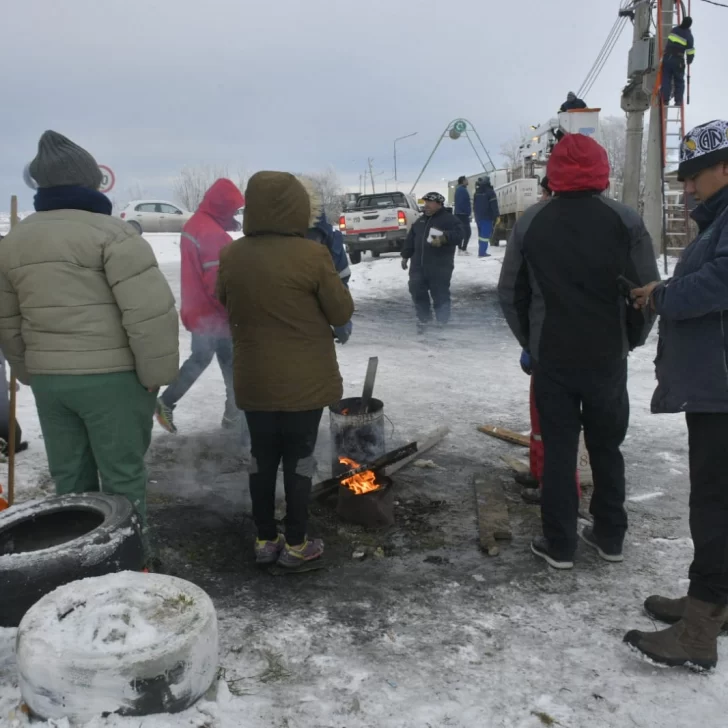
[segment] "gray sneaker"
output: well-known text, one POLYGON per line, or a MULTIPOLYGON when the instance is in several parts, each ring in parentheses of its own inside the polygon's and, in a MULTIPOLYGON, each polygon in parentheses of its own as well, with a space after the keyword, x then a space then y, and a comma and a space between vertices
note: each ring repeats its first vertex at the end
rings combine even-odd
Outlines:
POLYGON ((157 401, 155 411, 155 416, 157 421, 163 429, 170 433, 177 433, 177 429, 174 424, 173 417, 173 409, 169 407, 159 398, 157 401))
POLYGON ((272 564, 278 561, 285 544, 283 536, 279 534, 276 540, 264 540, 256 539, 254 548, 257 564, 272 564))
POLYGON ((593 527, 587 525, 580 533, 581 539, 592 548, 597 551, 598 555, 604 560, 611 563, 621 563, 624 559, 621 546, 611 545, 601 542, 597 538, 594 533, 593 527))
POLYGON ((314 539, 310 540, 306 539, 300 546, 291 546, 286 543, 284 548, 281 552, 277 562, 280 567, 294 569, 305 563, 318 559, 323 555, 324 549, 324 542, 320 539, 314 539))

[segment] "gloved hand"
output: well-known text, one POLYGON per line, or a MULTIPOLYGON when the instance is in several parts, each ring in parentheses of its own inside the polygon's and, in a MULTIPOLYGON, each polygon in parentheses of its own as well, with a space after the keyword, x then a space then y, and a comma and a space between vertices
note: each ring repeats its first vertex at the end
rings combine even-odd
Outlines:
POLYGON ((441 247, 442 245, 447 243, 447 237, 444 235, 440 236, 436 236, 432 238, 431 245, 434 247, 441 247))
POLYGON ((531 376, 533 371, 532 360, 529 352, 524 349, 521 354, 520 361, 520 365, 524 373, 531 376))
POLYGON ((408 259, 406 258, 402 258, 401 262, 401 266, 403 270, 407 270, 408 268, 408 259))
POLYGON ((353 325, 351 321, 343 326, 333 327, 332 326, 336 342, 343 345, 348 341, 352 333, 353 325))

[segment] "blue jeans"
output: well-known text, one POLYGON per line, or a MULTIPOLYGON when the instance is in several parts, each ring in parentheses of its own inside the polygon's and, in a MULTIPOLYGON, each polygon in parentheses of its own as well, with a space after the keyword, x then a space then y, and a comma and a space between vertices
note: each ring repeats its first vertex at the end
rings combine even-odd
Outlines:
POLYGON ((191 355, 183 364, 176 379, 166 389, 161 398, 162 402, 172 410, 177 403, 186 393, 209 365, 216 355, 221 370, 226 390, 226 403, 225 410, 226 414, 232 414, 237 412, 233 386, 233 351, 231 338, 222 338, 192 333, 191 342, 191 355))

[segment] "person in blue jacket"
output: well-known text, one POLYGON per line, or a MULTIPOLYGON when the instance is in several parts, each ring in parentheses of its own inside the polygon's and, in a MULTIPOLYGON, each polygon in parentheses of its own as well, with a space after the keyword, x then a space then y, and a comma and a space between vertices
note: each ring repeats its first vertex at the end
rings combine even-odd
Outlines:
MULTIPOLYGON (((342 281, 347 288, 351 274, 348 257, 344 246, 343 235, 328 222, 325 212, 321 212, 314 224, 307 232, 306 238, 320 242, 328 248, 335 267, 342 281)), ((345 344, 350 337, 353 329, 353 325, 351 321, 340 327, 333 327, 333 332, 338 343, 345 344)))
POLYGON ((660 316, 658 349, 655 362, 658 385, 652 401, 652 413, 685 413, 688 433, 690 481, 689 521, 695 555, 689 570, 688 595, 677 600, 655 595, 645 600, 645 609, 652 617, 673 625, 663 631, 629 632, 624 640, 655 662, 670 666, 691 665, 708 670, 717 663, 717 638, 728 618, 728 120, 715 120, 692 129, 681 143, 678 180, 685 182, 685 191, 701 202, 691 214, 700 229, 696 238, 683 252, 670 280, 652 283, 631 292, 637 307, 650 307, 660 316))
POLYGON ((488 249, 493 229, 499 217, 498 201, 489 176, 485 176, 478 179, 474 198, 475 216, 478 229, 478 240, 479 244, 478 257, 489 257, 488 249))
POLYGON ((468 190, 468 179, 464 176, 460 176, 458 180, 458 185, 455 191, 454 210, 455 216, 460 220, 464 235, 463 241, 459 247, 461 251, 467 252, 467 248, 471 235, 471 229, 472 207, 470 194, 468 190))
POLYGON ((661 95, 663 104, 668 105, 674 89, 674 101, 676 106, 682 106, 685 87, 685 79, 686 61, 689 66, 693 62, 695 55, 694 39, 691 31, 692 19, 688 16, 683 19, 679 26, 674 27, 668 36, 662 63, 662 74, 661 95))

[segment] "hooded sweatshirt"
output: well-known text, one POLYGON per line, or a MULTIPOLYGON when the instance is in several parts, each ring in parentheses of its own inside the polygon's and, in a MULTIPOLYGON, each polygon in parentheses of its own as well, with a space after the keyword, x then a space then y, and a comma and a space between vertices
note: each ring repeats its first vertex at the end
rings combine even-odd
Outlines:
POLYGON ((194 333, 219 337, 229 337, 226 308, 216 298, 216 284, 219 265, 220 251, 231 242, 232 238, 226 231, 235 228, 234 214, 244 205, 245 199, 233 182, 228 179, 218 179, 207 191, 197 211, 185 225, 181 237, 181 319, 186 329, 194 333))
POLYGON ((246 411, 307 411, 321 408, 339 401, 343 392, 331 327, 343 326, 350 320, 354 309, 352 297, 336 271, 327 247, 304 237, 320 213, 305 186, 293 175, 277 172, 259 172, 250 179, 246 192, 245 237, 234 242, 221 252, 217 291, 219 299, 227 308, 234 345, 234 386, 237 406, 246 411))

